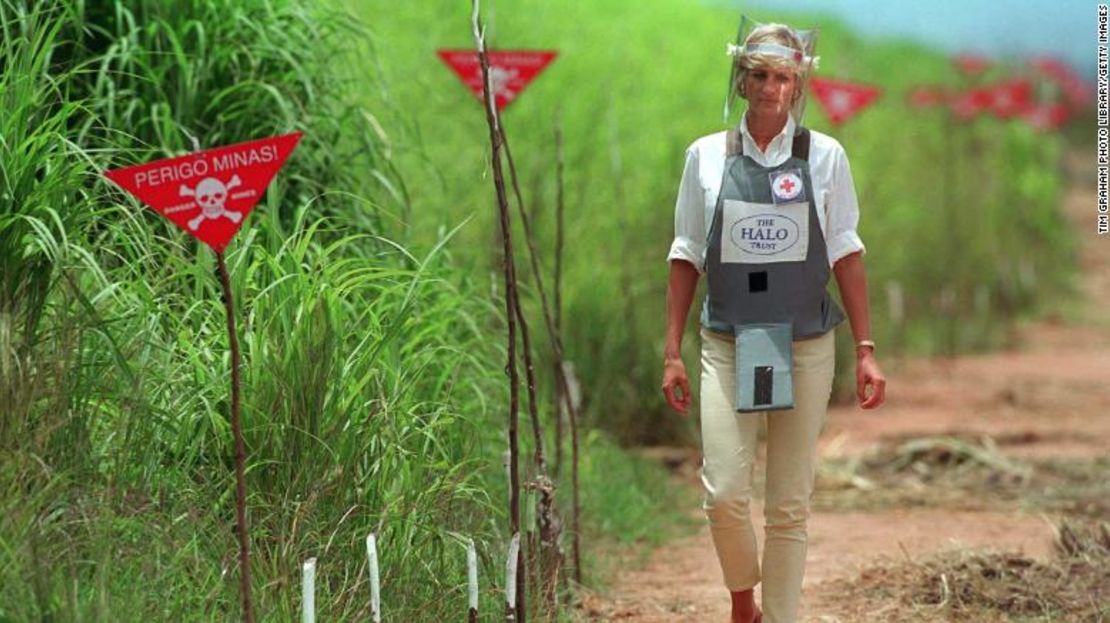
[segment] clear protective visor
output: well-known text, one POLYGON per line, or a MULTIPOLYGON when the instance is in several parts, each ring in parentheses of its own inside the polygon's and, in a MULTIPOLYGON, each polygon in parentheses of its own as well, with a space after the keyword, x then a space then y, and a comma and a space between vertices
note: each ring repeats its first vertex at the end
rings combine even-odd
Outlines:
POLYGON ((730 123, 729 117, 735 106, 735 101, 738 95, 737 81, 741 74, 741 59, 749 55, 772 56, 782 58, 796 66, 798 78, 798 89, 801 94, 792 105, 791 114, 796 124, 796 133, 801 131, 807 98, 806 93, 809 77, 817 65, 818 58, 814 54, 818 32, 816 28, 805 30, 791 29, 801 42, 804 49, 800 51, 773 41, 764 41, 750 44, 746 43, 753 31, 765 25, 742 15, 735 43, 727 45, 726 52, 732 59, 728 87, 723 114, 723 119, 726 124, 730 123))

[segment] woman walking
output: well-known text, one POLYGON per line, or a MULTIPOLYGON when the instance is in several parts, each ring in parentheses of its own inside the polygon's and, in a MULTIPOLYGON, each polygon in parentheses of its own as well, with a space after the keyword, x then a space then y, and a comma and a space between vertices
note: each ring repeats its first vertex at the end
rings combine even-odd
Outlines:
POLYGON ((737 128, 699 138, 688 149, 676 205, 675 236, 669 253, 668 316, 662 389, 670 406, 686 415, 690 402, 688 379, 680 354, 682 335, 699 276, 706 274, 708 289, 701 313, 700 409, 703 455, 704 507, 726 586, 732 596, 732 623, 790 623, 797 618, 807 549, 807 525, 816 466, 816 442, 825 419, 834 373, 834 329, 845 315, 825 289, 834 273, 856 344, 857 395, 862 409, 876 408, 884 402, 885 381, 873 354, 863 261, 864 246, 857 233, 858 207, 846 154, 835 138, 801 127, 805 82, 814 65, 812 39, 785 25, 769 24, 752 28, 740 45, 729 45, 734 65, 728 101, 736 94, 748 102, 737 128), (761 564, 750 516, 753 472, 761 417, 767 420, 765 540, 761 564), (753 602, 753 587, 762 581, 762 613, 753 602))

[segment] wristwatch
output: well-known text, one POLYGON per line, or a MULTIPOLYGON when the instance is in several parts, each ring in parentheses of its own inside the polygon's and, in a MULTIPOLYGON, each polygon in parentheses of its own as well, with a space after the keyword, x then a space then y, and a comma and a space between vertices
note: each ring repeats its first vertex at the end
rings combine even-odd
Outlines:
POLYGON ((856 342, 856 348, 865 347, 870 347, 874 353, 875 348, 875 342, 871 340, 860 340, 856 342))

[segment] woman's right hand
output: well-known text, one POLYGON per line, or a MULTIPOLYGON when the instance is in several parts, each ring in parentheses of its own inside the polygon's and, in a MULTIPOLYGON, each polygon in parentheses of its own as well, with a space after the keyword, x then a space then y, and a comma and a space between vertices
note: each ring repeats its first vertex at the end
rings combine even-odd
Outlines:
POLYGON ((680 357, 666 359, 664 365, 662 388, 668 404, 685 417, 688 413, 690 401, 690 392, 686 370, 683 362, 680 357))
POLYGON ((681 356, 682 334, 699 276, 697 267, 691 261, 677 259, 670 261, 670 270, 667 294, 667 332, 664 347, 664 368, 662 388, 668 404, 685 417, 691 400, 686 371, 681 356))

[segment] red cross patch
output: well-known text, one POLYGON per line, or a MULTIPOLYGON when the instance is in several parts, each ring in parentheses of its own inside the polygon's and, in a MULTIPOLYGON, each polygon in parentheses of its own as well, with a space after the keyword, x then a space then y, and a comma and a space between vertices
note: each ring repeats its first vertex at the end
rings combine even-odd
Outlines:
POLYGON ((784 203, 793 203, 805 201, 804 184, 799 170, 788 170, 786 171, 777 171, 770 174, 772 194, 775 204, 784 203))

